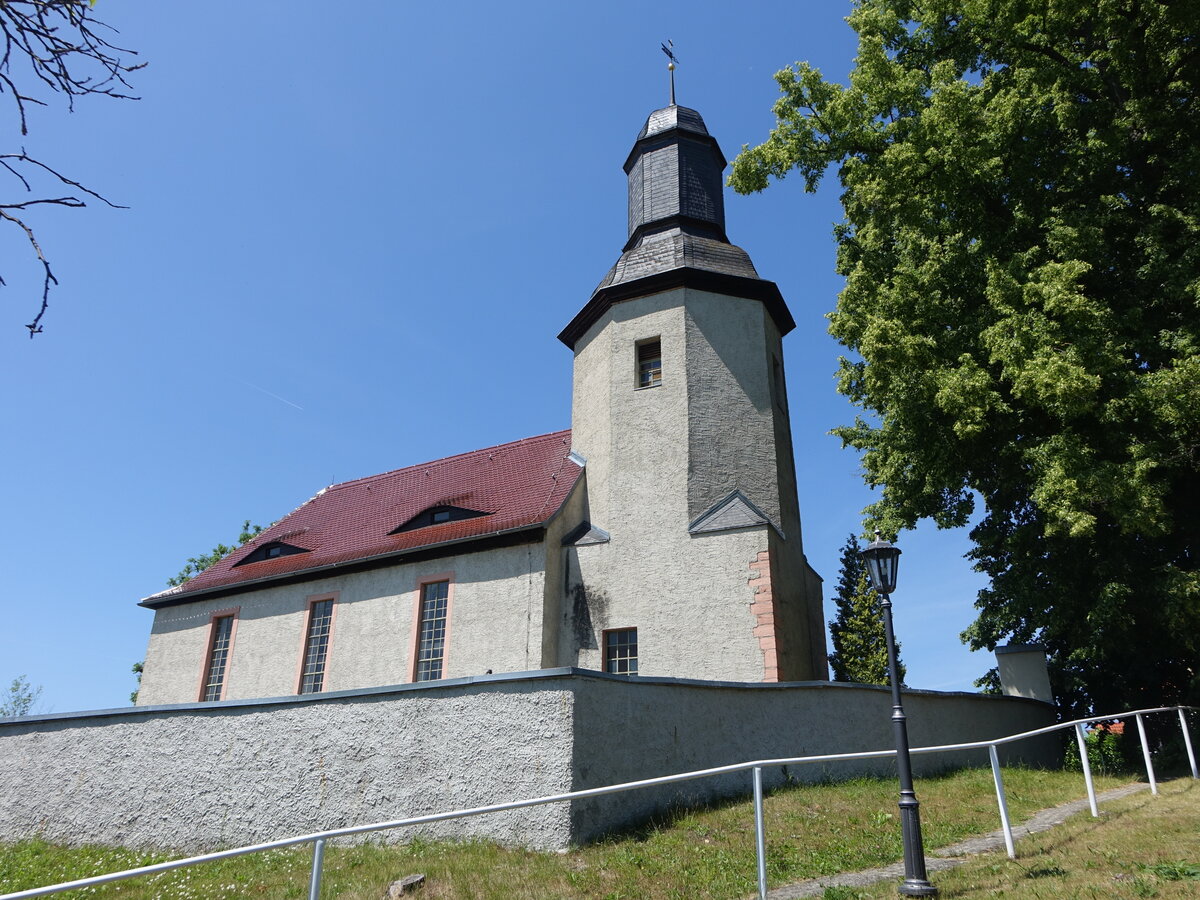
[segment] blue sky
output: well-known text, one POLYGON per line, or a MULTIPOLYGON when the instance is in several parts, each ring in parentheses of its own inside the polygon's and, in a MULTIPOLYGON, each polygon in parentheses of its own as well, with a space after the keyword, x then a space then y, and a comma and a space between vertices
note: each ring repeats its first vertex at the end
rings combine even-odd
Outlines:
MULTIPOLYGON (((647 113, 667 103, 667 73, 658 42, 672 38, 679 54, 678 101, 699 110, 728 157, 767 136, 776 70, 801 58, 844 80, 856 50, 842 2, 523 4, 366 2, 345 7, 276 1, 138 4, 101 0, 96 9, 150 65, 134 76, 139 103, 85 98, 70 115, 59 102, 33 112, 27 150, 129 209, 40 210, 33 224, 61 282, 36 341, 22 329, 36 311, 37 269, 12 232, 0 232, 0 402, 7 427, 0 450, 7 512, 0 520, 4 626, 0 631, 0 685, 21 673, 43 688, 43 712, 124 706, 135 682, 128 668, 143 656, 153 614, 136 605, 196 554, 235 537, 244 518, 267 525, 328 484, 569 426, 571 354, 556 338, 619 254, 625 238, 624 160, 647 113)), ((840 217, 835 180, 808 196, 797 177, 750 198, 726 193, 728 234, 781 289, 799 325, 785 345, 806 553, 832 592, 840 549, 873 496, 858 477, 858 458, 827 433, 855 412, 833 389, 839 347, 824 330, 839 289, 831 230, 840 217)), ((992 663, 990 654, 970 654, 958 641, 981 581, 964 559, 966 536, 925 526, 905 535, 895 616, 912 687, 963 690, 992 663)))

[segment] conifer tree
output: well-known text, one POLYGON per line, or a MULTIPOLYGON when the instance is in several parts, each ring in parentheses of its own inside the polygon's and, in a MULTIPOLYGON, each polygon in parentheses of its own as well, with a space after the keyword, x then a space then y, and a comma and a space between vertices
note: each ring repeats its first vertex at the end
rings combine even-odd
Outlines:
MULTIPOLYGON (((835 681, 888 685, 886 640, 879 595, 871 587, 860 544, 856 536, 851 534, 841 552, 841 561, 835 601, 837 613, 829 628, 834 651, 829 658, 835 681)), ((905 668, 898 658, 898 671, 903 684, 905 668)))

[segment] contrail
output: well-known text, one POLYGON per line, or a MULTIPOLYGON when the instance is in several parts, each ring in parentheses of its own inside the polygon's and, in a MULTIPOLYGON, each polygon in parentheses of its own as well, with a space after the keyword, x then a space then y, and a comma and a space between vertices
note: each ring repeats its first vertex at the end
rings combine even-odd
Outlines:
POLYGON ((293 402, 255 384, 239 379, 243 384, 261 392, 301 411, 304 411, 304 408, 293 402))

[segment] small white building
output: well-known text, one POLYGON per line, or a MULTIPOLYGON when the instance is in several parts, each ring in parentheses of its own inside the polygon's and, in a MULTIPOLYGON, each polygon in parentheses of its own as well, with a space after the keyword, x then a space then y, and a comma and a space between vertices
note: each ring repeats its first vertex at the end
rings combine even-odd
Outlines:
POLYGON ((331 486, 190 582, 140 601, 155 614, 138 701, 142 705, 268 697, 569 666, 619 673, 749 682, 827 679, 820 580, 803 553, 781 339, 795 324, 775 284, 759 278, 747 254, 725 235, 722 189, 723 154, 696 111, 673 105, 650 114, 624 166, 629 184, 629 236, 621 257, 559 337, 575 353, 572 428, 331 486))

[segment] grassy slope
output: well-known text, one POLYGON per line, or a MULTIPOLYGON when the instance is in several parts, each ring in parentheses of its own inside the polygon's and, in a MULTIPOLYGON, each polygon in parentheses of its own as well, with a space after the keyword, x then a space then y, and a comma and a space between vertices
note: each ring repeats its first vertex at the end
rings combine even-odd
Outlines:
MULTIPOLYGON (((458 844, 417 840, 404 846, 332 846, 327 854, 323 897, 344 900, 381 897, 388 882, 419 871, 428 877, 420 897, 519 900, 523 898, 647 898, 743 898, 755 892, 754 824, 749 801, 682 813, 671 818, 562 855, 501 848, 487 843, 458 844)), ((765 805, 770 884, 774 885, 892 862, 902 854, 893 781, 861 780, 841 784, 793 787, 774 793, 765 805)), ((306 897, 311 852, 302 850, 256 855, 92 889, 86 896, 134 898, 306 897)), ((999 827, 989 770, 969 770, 917 783, 927 848, 941 846, 999 827)), ((103 848, 66 849, 35 841, 0 846, 0 893, 146 864, 169 857, 103 848)), ((1005 773, 1010 809, 1015 822, 1042 808, 1084 795, 1079 774, 1012 769, 1005 773)), ((1098 790, 1120 783, 1117 779, 1098 779, 1098 790)), ((1200 802, 1199 791, 1190 797, 1193 806, 1200 802)))
MULTIPOLYGON (((938 873, 935 880, 943 898, 970 900, 1002 897, 1050 900, 1151 897, 1166 900, 1200 897, 1200 783, 1188 778, 1162 784, 1158 798, 1145 791, 1104 805, 1099 821, 1084 813, 1051 830, 1019 842, 1017 860, 1011 862, 1002 852, 980 855, 954 871, 938 873)), ((895 884, 880 884, 868 890, 827 890, 826 900, 879 900, 896 897, 895 884)))

